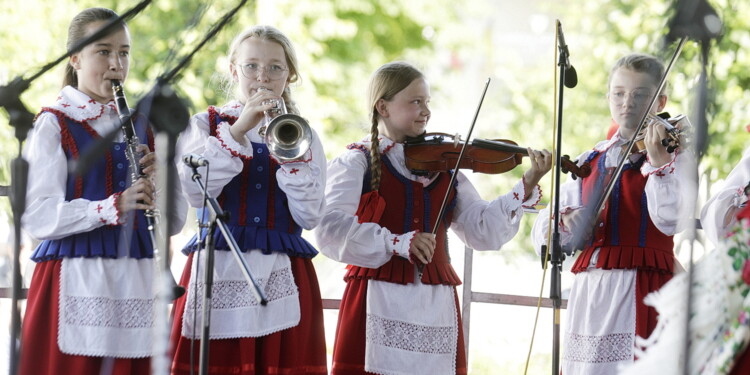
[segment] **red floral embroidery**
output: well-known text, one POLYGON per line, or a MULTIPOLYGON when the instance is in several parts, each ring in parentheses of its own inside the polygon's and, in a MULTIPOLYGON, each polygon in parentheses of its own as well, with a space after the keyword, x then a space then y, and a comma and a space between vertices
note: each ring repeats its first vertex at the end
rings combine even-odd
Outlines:
POLYGON ((71 106, 69 105, 71 104, 62 103, 61 102, 61 106, 66 108, 71 106))
POLYGON ((516 200, 520 200, 519 194, 517 192, 513 192, 514 199, 516 200))
POLYGON ((393 242, 394 247, 399 241, 400 243, 400 240, 396 237, 394 237, 392 242, 393 242))
POLYGON ((660 177, 664 177, 666 175, 660 171, 656 173, 656 176, 660 177))
POLYGON ((81 106, 77 106, 77 108, 84 109, 86 108, 86 105, 79 105, 81 106))
POLYGON ((290 171, 291 174, 295 174, 300 171, 298 170, 300 169, 294 168, 290 171))
POLYGON ((98 203, 97 208, 97 212, 100 213, 101 213, 101 211, 103 208, 100 203, 99 205, 98 203))

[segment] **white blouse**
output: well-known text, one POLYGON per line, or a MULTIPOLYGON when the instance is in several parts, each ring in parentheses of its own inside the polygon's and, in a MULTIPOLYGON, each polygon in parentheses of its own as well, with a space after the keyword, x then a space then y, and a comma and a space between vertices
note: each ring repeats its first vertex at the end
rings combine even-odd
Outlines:
MULTIPOLYGON (((24 148, 24 157, 29 163, 29 174, 26 212, 23 217, 24 227, 30 235, 40 240, 56 239, 93 230, 101 226, 118 224, 118 215, 113 196, 100 201, 92 201, 82 198, 66 201, 65 197, 67 180, 70 168, 61 143, 61 128, 55 115, 51 113, 44 113, 37 117, 24 148)), ((89 96, 70 86, 65 86, 61 92, 55 103, 49 107, 58 110, 77 121, 86 121, 100 135, 104 136, 121 127, 114 101, 104 104, 93 101, 89 96)), ((175 184, 175 189, 172 193, 176 203, 171 220, 172 226, 171 234, 177 233, 183 226, 187 209, 179 184, 175 184)), ((123 135, 118 131, 115 137, 116 142, 122 141, 123 135)), ((147 140, 140 140, 143 144, 147 140)))
MULTIPOLYGON (((327 207, 323 218, 316 231, 316 239, 321 252, 334 260, 367 268, 377 268, 389 261, 394 253, 407 258, 409 244, 416 232, 395 235, 400 241, 393 241, 394 235, 386 228, 371 222, 358 223, 358 218, 355 214, 359 204, 364 177, 368 167, 366 155, 360 150, 352 148, 328 164, 329 183, 326 188, 327 207)), ((536 186, 528 200, 522 201, 525 194, 523 182, 519 181, 510 192, 491 201, 482 200, 475 188, 463 173, 459 172, 456 179, 457 183, 456 205, 453 212, 451 228, 467 246, 481 250, 497 250, 517 233, 523 212, 522 206, 532 206, 540 200, 541 190, 536 186)), ((388 156, 398 173, 414 181, 419 181, 426 186, 433 181, 412 174, 405 165, 403 145, 381 136, 380 151, 388 156)), ((369 137, 359 143, 369 149, 369 137)))
MULTIPOLYGON (((672 154, 672 161, 662 167, 656 168, 651 165, 648 157, 641 167, 641 174, 648 177, 645 187, 649 216, 656 227, 663 233, 672 236, 694 222, 693 215, 695 200, 695 187, 691 177, 691 168, 694 168, 694 159, 687 153, 678 151, 672 154)), ((579 166, 595 151, 606 152, 606 168, 611 169, 615 168, 620 160, 622 148, 629 140, 621 138, 618 131, 610 140, 598 142, 594 149, 585 152, 577 158, 579 166)), ((560 212, 565 213, 582 208, 581 195, 581 179, 570 179, 560 186, 560 212)), ((540 211, 532 229, 532 236, 535 248, 539 254, 542 245, 546 245, 550 214, 549 207, 540 211)), ((560 224, 561 244, 566 244, 571 240, 572 232, 560 224)), ((640 154, 630 156, 631 160, 639 158, 640 154)))
MULTIPOLYGON (((195 154, 202 156, 209 162, 208 167, 198 167, 202 182, 212 197, 217 198, 223 189, 243 168, 243 158, 250 158, 254 155, 250 142, 264 143, 263 139, 258 133, 260 125, 245 134, 245 145, 236 142, 228 130, 230 126, 226 121, 217 125, 217 136, 209 136, 210 129, 208 111, 192 116, 190 126, 182 135, 179 142, 178 155, 195 154)), ((326 181, 325 158, 322 143, 313 129, 313 140, 310 148, 301 161, 282 163, 276 174, 278 184, 288 197, 290 211, 296 223, 308 231, 317 225, 325 207, 324 190, 326 181)), ((196 183, 192 181, 193 171, 191 167, 181 163, 178 170, 187 199, 193 207, 203 207, 203 194, 196 183)), ((217 109, 219 113, 238 118, 244 106, 239 101, 232 101, 217 109)))
POLYGON ((719 244, 719 241, 724 237, 729 226, 736 221, 734 217, 727 217, 731 210, 737 207, 744 207, 747 203, 748 198, 743 191, 750 181, 750 148, 748 148, 740 161, 729 174, 719 192, 710 198, 703 208, 701 214, 701 222, 705 235, 715 244, 719 244))

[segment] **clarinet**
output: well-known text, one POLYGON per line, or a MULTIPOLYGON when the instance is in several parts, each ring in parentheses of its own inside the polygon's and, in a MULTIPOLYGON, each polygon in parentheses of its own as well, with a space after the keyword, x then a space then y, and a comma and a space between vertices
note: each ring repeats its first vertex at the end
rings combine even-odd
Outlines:
MULTIPOLYGON (((111 81, 116 107, 121 124, 121 129, 125 139, 126 146, 125 153, 130 165, 131 175, 131 187, 139 178, 148 178, 140 165, 141 154, 137 149, 140 141, 136 134, 129 107, 126 100, 123 88, 119 80, 113 79, 111 81)), ((159 214, 157 210, 148 209, 143 212, 147 222, 147 227, 153 248, 154 257, 157 261, 161 255, 157 245, 157 240, 160 236, 158 225, 158 218, 159 214)), ((177 298, 184 293, 184 288, 178 286, 170 271, 170 282, 173 292, 173 298, 177 298)), ((137 203, 143 203, 141 200, 137 203)))

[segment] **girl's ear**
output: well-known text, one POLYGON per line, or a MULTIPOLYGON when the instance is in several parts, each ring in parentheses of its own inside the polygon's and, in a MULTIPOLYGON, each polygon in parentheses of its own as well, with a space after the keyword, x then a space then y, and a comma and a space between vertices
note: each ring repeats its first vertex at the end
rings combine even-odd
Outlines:
POLYGON ((387 106, 388 102, 385 100, 381 98, 375 104, 375 108, 380 116, 384 118, 388 118, 388 110, 387 106))
POLYGON ((656 112, 661 112, 665 108, 667 101, 668 98, 667 95, 662 94, 661 96, 660 94, 657 103, 657 107, 656 112))
POLYGON ((232 78, 234 82, 238 82, 239 80, 238 76, 238 72, 235 64, 230 63, 229 67, 232 78))
POLYGON ((74 54, 69 57, 69 63, 74 70, 79 70, 80 68, 80 58, 78 53, 74 54))

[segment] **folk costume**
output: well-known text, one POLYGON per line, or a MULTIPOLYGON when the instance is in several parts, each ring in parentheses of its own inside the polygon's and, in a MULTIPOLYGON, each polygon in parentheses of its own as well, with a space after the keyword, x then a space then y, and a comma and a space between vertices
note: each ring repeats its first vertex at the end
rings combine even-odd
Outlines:
POLYGON ((403 145, 382 136, 380 142, 382 176, 379 191, 371 192, 369 151, 370 143, 367 139, 349 146, 348 151, 329 163, 326 193, 327 207, 325 215, 316 231, 317 242, 322 252, 329 257, 349 265, 345 278, 347 285, 341 303, 333 357, 332 374, 362 374, 366 372, 381 374, 466 374, 466 363, 458 302, 455 286, 462 283, 450 263, 447 241, 447 230, 450 226, 467 245, 476 249, 498 249, 516 234, 523 213, 522 206, 533 206, 541 198, 541 191, 537 186, 528 200, 522 201, 526 193, 522 182, 517 183, 511 192, 490 202, 482 200, 468 179, 459 172, 456 186, 451 189, 445 219, 439 225, 436 237, 437 244, 432 261, 424 267, 421 277, 409 256, 409 245, 417 232, 431 232, 444 196, 448 189, 449 173, 436 173, 429 178, 413 175, 405 166, 403 145))
MULTIPOLYGON (((236 142, 228 130, 241 114, 243 104, 233 100, 222 107, 209 107, 208 111, 194 116, 189 128, 180 141, 181 154, 195 153, 209 160, 209 167, 200 167, 203 182, 209 192, 229 214, 228 226, 254 276, 267 296, 268 304, 262 307, 256 299, 225 239, 218 230, 212 234, 215 245, 214 278, 210 328, 210 366, 218 374, 282 373, 287 374, 327 374, 322 305, 317 277, 311 261, 318 251, 300 235, 303 229, 312 229, 319 221, 324 208, 325 165, 326 161, 319 138, 314 134, 312 147, 299 162, 279 162, 274 158, 258 132, 260 125, 245 134, 244 144, 236 142)), ((200 235, 193 238, 183 250, 189 257, 180 284, 188 287, 186 296, 176 301, 172 340, 175 351, 173 374, 187 374, 198 367, 205 266, 205 251, 201 251, 206 233, 204 229, 200 235), (195 359, 191 365, 191 349, 195 359)), ((204 219, 203 194, 192 180, 192 167, 183 164, 178 170, 189 203, 197 209, 204 219)))
MULTIPOLYGON (((688 182, 690 156, 677 151, 671 162, 659 168, 652 167, 645 153, 628 154, 622 173, 595 224, 591 237, 577 257, 571 269, 576 276, 569 296, 562 368, 562 374, 616 373, 618 366, 633 362, 636 336, 648 337, 656 325, 657 314, 653 308, 645 305, 642 300, 648 293, 658 289, 672 277, 675 269, 681 268, 673 253, 673 237, 682 224, 680 219, 689 212, 695 197, 688 182)), ((595 204, 596 194, 607 186, 611 173, 618 164, 628 139, 623 139, 618 132, 610 140, 599 142, 593 149, 582 154, 577 160, 590 163, 592 172, 590 176, 561 184, 561 213, 576 210, 588 204, 595 204)), ((550 212, 545 208, 538 217, 531 233, 537 249, 546 243, 550 212)), ((560 224, 561 244, 566 245, 573 238, 570 229, 560 224)))
MULTIPOLYGON (((56 374, 60 373, 97 374, 110 369, 119 374, 148 374, 153 351, 154 297, 153 282, 154 274, 153 248, 142 211, 118 212, 117 205, 120 193, 131 185, 130 165, 125 155, 126 143, 121 140, 112 143, 98 162, 93 163, 91 169, 82 175, 68 174, 68 163, 79 159, 86 150, 111 131, 119 132, 120 122, 114 103, 100 104, 70 85, 62 90, 54 105, 41 109, 24 150, 30 164, 27 208, 24 218, 26 230, 34 237, 42 241, 30 257, 37 263, 30 286, 23 328, 21 374, 56 374)), ((144 116, 135 116, 135 131, 140 140, 153 148, 153 137, 144 116)), ((173 192, 179 199, 172 219, 174 232, 183 226, 186 208, 180 190, 173 192)))

